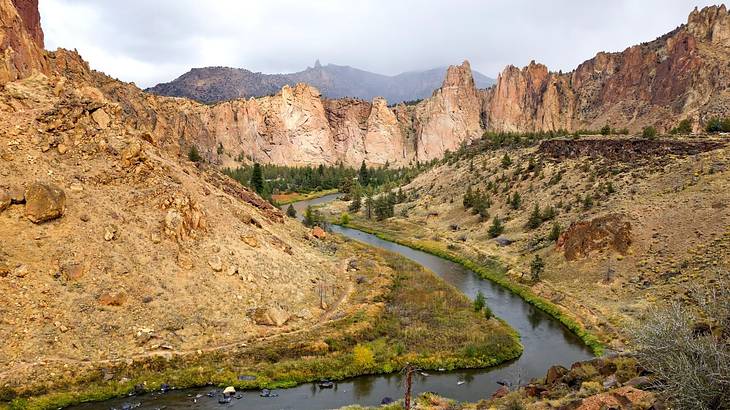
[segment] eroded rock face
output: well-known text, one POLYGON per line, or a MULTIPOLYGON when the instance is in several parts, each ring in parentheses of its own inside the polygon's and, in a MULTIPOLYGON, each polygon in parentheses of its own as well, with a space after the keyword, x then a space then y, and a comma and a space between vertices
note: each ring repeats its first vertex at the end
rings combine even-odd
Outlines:
POLYGON ((510 65, 499 75, 496 86, 482 94, 484 115, 488 118, 488 129, 502 131, 532 131, 566 129, 570 131, 583 128, 598 129, 606 124, 636 131, 647 125, 653 125, 664 131, 672 127, 681 119, 688 118, 694 120, 696 129, 709 117, 727 115, 730 111, 730 98, 728 94, 730 50, 727 45, 730 38, 730 16, 725 6, 712 6, 691 12, 687 24, 653 41, 630 47, 619 53, 600 53, 580 65, 570 73, 549 72, 544 65, 533 62, 522 70, 510 65))
POLYGON ((0 0, 0 48, 2 52, 0 56, 0 85, 28 76, 35 70, 42 72, 48 72, 48 65, 43 50, 43 34, 40 27, 37 0, 0 0))
POLYGON ((28 219, 35 223, 40 223, 58 218, 64 214, 66 205, 66 196, 64 191, 60 188, 54 185, 39 183, 34 183, 25 191, 25 214, 28 219))
POLYGON ((566 260, 575 260, 587 256, 590 252, 595 250, 610 249, 625 255, 631 243, 631 224, 620 215, 616 214, 611 214, 604 216, 595 218, 589 221, 582 221, 573 223, 565 232, 561 234, 556 244, 557 248, 563 250, 566 260))
POLYGON ((449 67, 446 78, 441 88, 435 91, 432 97, 418 104, 415 110, 416 148, 416 157, 420 160, 429 160, 442 157, 447 150, 454 152, 463 142, 468 142, 481 136, 483 131, 481 125, 481 102, 475 86, 469 62, 465 60, 462 65, 449 67))

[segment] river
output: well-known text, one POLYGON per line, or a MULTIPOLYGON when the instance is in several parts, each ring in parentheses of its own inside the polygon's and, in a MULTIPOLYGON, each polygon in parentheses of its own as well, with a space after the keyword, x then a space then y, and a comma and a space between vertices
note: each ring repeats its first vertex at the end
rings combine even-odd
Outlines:
MULTIPOLYGON (((568 366, 574 362, 593 358, 591 351, 582 341, 559 322, 500 286, 480 278, 473 272, 455 263, 436 256, 380 239, 373 235, 338 226, 332 226, 334 232, 364 243, 398 253, 426 267, 473 299, 479 290, 486 296, 488 303, 494 314, 504 320, 519 332, 524 349, 523 354, 517 359, 496 367, 446 372, 429 372, 429 376, 415 375, 413 389, 415 394, 430 391, 460 401, 477 401, 490 396, 499 386, 498 382, 524 384, 532 378, 543 377, 550 366, 557 364, 568 366)), ((243 392, 242 398, 225 405, 218 404, 217 399, 204 396, 212 388, 201 388, 172 391, 165 394, 150 394, 76 406, 75 409, 121 409, 124 404, 140 405, 140 409, 176 408, 187 409, 219 409, 223 408, 273 410, 291 409, 304 410, 333 409, 351 404, 378 405, 385 396, 396 399, 402 396, 403 387, 401 374, 362 376, 338 382, 333 389, 322 389, 314 384, 307 384, 288 389, 277 390, 278 397, 261 398, 258 391, 243 392), (200 393, 203 397, 195 399, 200 393)), ((300 217, 308 205, 318 205, 336 199, 337 193, 319 198, 293 204, 300 217)))

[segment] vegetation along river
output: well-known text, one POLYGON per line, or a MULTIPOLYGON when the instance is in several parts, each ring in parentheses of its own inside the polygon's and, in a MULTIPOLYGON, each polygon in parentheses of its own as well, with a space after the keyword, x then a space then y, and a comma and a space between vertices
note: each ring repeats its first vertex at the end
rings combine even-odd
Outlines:
MULTIPOLYGON (((581 340, 555 319, 498 285, 480 278, 473 272, 458 264, 433 255, 380 239, 373 235, 340 226, 333 226, 332 231, 352 239, 402 255, 426 267, 471 298, 480 291, 484 294, 493 313, 519 332, 524 349, 523 354, 517 359, 499 366, 486 369, 474 369, 446 372, 429 372, 427 376, 417 373, 413 382, 413 394, 430 391, 460 401, 476 401, 490 396, 499 386, 498 382, 525 383, 532 378, 543 377, 550 366, 557 364, 568 366, 572 363, 593 357, 590 350, 581 340)), ((403 393, 403 381, 400 373, 386 375, 362 376, 338 382, 332 389, 323 389, 312 383, 275 391, 277 397, 261 398, 258 391, 243 392, 242 398, 225 405, 218 404, 218 395, 212 398, 205 396, 212 388, 187 389, 160 394, 150 394, 76 406, 75 409, 121 409, 131 405, 141 409, 173 408, 216 409, 222 408, 275 410, 286 409, 308 410, 337 408, 351 404, 378 405, 384 397, 399 399, 403 393), (196 395, 203 396, 194 400, 196 395)), ((337 193, 293 204, 300 217, 308 205, 322 204, 337 198, 337 193)))

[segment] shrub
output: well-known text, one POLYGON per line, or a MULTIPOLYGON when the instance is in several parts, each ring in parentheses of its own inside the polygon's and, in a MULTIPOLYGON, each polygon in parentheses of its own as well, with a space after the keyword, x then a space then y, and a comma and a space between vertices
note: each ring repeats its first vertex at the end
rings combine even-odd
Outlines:
POLYGON ((715 409, 727 409, 730 402, 730 346, 727 342, 727 336, 730 331, 730 275, 725 271, 720 279, 708 288, 690 292, 691 304, 676 302, 662 309, 650 309, 647 316, 628 330, 630 344, 642 366, 654 374, 663 386, 664 393, 673 403, 675 408, 704 410, 715 409))
POLYGON ((648 126, 643 128, 642 133, 642 137, 645 138, 649 139, 653 139, 655 138, 657 134, 657 130, 653 127, 652 126, 648 126))
POLYGON ((512 209, 517 210, 520 208, 521 204, 521 197, 518 192, 515 192, 512 198, 509 202, 512 209))
POLYGON ((286 211, 287 216, 292 217, 290 218, 295 218, 297 214, 295 209, 292 204, 289 204, 286 211))
POLYGON ((557 241, 561 233, 561 227, 559 223, 555 222, 552 227, 550 232, 547 238, 551 241, 557 241))
POLYGON ((499 217, 495 216, 493 219, 492 224, 489 229, 488 233, 491 238, 495 238, 502 234, 504 230, 504 227, 499 217))
POLYGON ((371 349, 364 345, 358 344, 353 349, 353 364, 360 368, 368 368, 373 366, 375 362, 374 354, 371 349))
POLYGON ((490 319, 493 317, 493 313, 491 309, 488 305, 485 304, 484 309, 483 307, 485 317, 486 319, 490 319))
POLYGON ((730 117, 722 119, 718 118, 711 118, 706 125, 706 131, 709 133, 726 132, 730 132, 730 117))
POLYGON ((474 301, 473 304, 474 310, 477 312, 481 311, 485 306, 486 304, 486 299, 484 295, 481 291, 478 291, 474 301))
POLYGON ((611 134, 611 128, 607 123, 605 126, 601 128, 600 133, 602 135, 607 135, 611 134))
POLYGON ((669 132, 672 134, 690 134, 692 131, 692 123, 691 119, 685 119, 680 121, 678 125, 669 132))
POLYGON ((531 214, 530 215, 526 224, 526 228, 530 229, 534 229, 540 226, 543 221, 540 209, 537 203, 536 203, 531 214))
POLYGON ((545 263, 539 255, 535 255, 530 265, 531 280, 535 282, 539 281, 541 276, 544 271, 545 263))
POLYGON ((340 217, 340 224, 343 225, 348 225, 350 221, 350 217, 348 213, 347 212, 343 212, 340 217))
POLYGON ((190 147, 188 154, 188 159, 193 162, 198 162, 202 161, 202 158, 196 146, 194 145, 190 147))
POLYGON ((508 168, 512 165, 512 161, 508 154, 506 153, 505 153, 501 161, 501 166, 506 169, 508 168))

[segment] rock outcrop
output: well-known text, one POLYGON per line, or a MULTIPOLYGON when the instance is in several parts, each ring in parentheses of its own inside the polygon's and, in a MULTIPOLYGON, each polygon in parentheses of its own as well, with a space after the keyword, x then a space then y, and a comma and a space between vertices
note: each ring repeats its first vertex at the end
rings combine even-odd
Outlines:
MULTIPOLYGON (((568 73, 550 72, 546 66, 534 62, 522 69, 508 66, 491 89, 477 90, 469 62, 448 68, 442 86, 416 105, 389 107, 385 99, 375 97, 371 102, 349 98, 334 100, 323 98, 319 90, 309 85, 284 86, 277 94, 258 98, 231 100, 211 106, 180 98, 161 97, 145 93, 132 84, 123 83, 91 70, 78 54, 64 50, 51 53, 42 50, 43 38, 35 2, 31 0, 1 0, 3 4, 1 17, 3 25, 2 42, 4 52, 0 75, 0 84, 30 75, 35 71, 47 75, 61 75, 82 99, 108 104, 120 113, 126 126, 144 131, 154 145, 178 155, 184 155, 194 144, 208 162, 232 167, 242 160, 292 165, 337 164, 357 166, 363 161, 373 165, 402 165, 438 158, 481 136, 484 131, 530 131, 596 129, 606 124, 635 131, 646 125, 654 125, 664 131, 683 118, 692 119, 697 130, 710 117, 728 115, 730 111, 730 47, 727 40, 730 35, 730 16, 723 5, 693 11, 686 24, 653 41, 631 47, 619 53, 600 53, 568 73)), ((91 108, 98 126, 106 128, 110 113, 91 108)), ((64 86, 58 86, 56 92, 63 92, 64 86)))
POLYGON ((36 71, 44 72, 48 70, 48 66, 43 49, 43 33, 41 29, 37 0, 0 0, 0 48, 2 52, 0 56, 0 85, 18 79, 26 77, 36 71))
POLYGON ((609 249, 625 255, 632 241, 631 230, 631 224, 620 215, 614 214, 605 215, 588 221, 581 221, 573 223, 565 232, 561 234, 556 244, 557 249, 563 250, 566 260, 574 260, 589 255, 591 251, 609 249))
POLYGON ((710 117, 730 114, 730 69, 727 64, 730 59, 730 16, 725 6, 711 6, 691 13, 686 24, 653 41, 630 47, 619 53, 600 53, 580 65, 570 73, 549 72, 546 66, 532 62, 522 70, 510 65, 498 77, 496 86, 483 93, 483 108, 489 129, 501 131, 531 131, 597 129, 607 124, 636 131, 647 125, 653 125, 665 131, 672 127, 681 119, 689 118, 694 121, 696 128, 710 117))
POLYGON ((446 151, 455 151, 462 143, 469 142, 482 135, 480 100, 471 73, 469 61, 464 61, 462 65, 449 67, 443 86, 435 91, 431 98, 425 100, 417 105, 415 110, 416 138, 416 159, 425 161, 442 157, 446 151))

